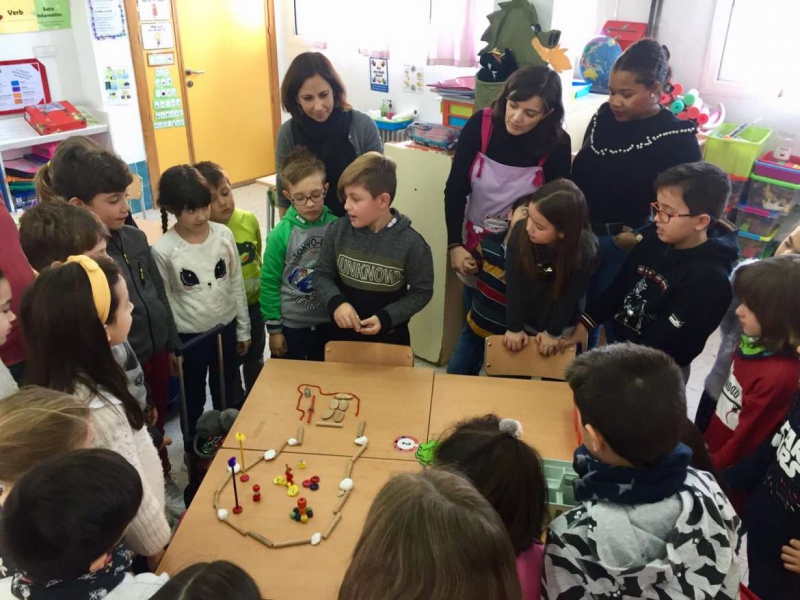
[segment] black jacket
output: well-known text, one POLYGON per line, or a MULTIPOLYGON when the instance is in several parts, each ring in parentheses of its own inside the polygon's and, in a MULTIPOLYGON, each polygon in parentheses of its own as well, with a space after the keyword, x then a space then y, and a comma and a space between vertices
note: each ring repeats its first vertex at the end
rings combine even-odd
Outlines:
POLYGON ((133 321, 128 340, 141 364, 166 347, 171 353, 181 344, 160 274, 153 260, 147 238, 142 231, 126 225, 120 230, 111 232, 107 252, 120 267, 128 287, 130 299, 133 305, 133 321))
POLYGON ((723 223, 715 223, 708 231, 708 241, 694 248, 680 251, 658 239, 655 224, 643 231, 644 238, 629 255, 609 289, 598 298, 588 304, 581 321, 591 329, 613 318, 613 332, 618 341, 628 341, 657 348, 671 355, 681 367, 689 365, 702 351, 708 337, 719 325, 732 299, 732 292, 729 278, 738 254, 734 232, 723 223))

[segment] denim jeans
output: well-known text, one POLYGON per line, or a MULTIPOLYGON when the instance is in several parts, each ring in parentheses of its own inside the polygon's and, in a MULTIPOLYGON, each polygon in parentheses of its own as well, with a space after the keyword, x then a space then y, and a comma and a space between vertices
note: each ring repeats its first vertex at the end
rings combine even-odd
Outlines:
POLYGON ((457 345, 447 365, 447 373, 461 375, 478 375, 483 365, 485 350, 485 339, 475 334, 469 325, 465 324, 460 335, 457 345))
MULTIPOLYGON (((597 258, 597 266, 587 289, 587 305, 593 304, 608 289, 620 270, 628 252, 618 247, 614 242, 614 236, 608 235, 597 235, 599 244, 597 258)), ((593 331, 589 332, 588 349, 598 347, 600 335, 599 326, 604 325, 608 337, 610 329, 610 323, 602 323, 593 331)))

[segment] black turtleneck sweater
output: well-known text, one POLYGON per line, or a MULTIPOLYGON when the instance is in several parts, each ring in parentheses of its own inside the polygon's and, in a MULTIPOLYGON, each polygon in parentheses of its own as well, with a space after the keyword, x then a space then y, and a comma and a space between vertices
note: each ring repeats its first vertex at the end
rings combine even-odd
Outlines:
POLYGON ((607 102, 600 107, 587 128, 583 146, 572 164, 572 179, 584 193, 590 210, 590 219, 593 224, 622 222, 632 226, 644 225, 650 214, 649 204, 656 200, 654 182, 658 174, 675 165, 703 160, 694 127, 690 122, 680 121, 667 109, 663 109, 653 117, 627 122, 617 122, 607 102))
MULTIPOLYGON (((560 178, 570 178, 571 144, 569 135, 564 133, 562 139, 550 142, 553 146, 549 152, 542 149, 546 144, 541 140, 536 128, 523 135, 515 136, 508 133, 503 122, 494 119, 492 134, 486 152, 487 157, 501 164, 516 167, 529 167, 538 165, 542 157, 548 155, 543 165, 545 183, 560 178)), ((445 215, 448 238, 448 245, 461 243, 467 198, 471 191, 470 168, 481 147, 481 132, 482 112, 478 111, 470 117, 460 133, 452 166, 445 188, 445 215)))

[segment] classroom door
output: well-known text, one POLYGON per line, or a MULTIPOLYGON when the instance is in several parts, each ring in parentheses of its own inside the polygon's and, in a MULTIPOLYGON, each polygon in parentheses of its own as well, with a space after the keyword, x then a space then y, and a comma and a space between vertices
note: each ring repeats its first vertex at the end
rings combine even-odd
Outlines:
POLYGON ((176 20, 182 58, 184 96, 188 111, 189 138, 194 161, 211 160, 221 165, 227 172, 232 183, 238 183, 275 173, 275 152, 273 111, 280 109, 272 103, 271 82, 276 76, 271 69, 266 8, 265 0, 175 0, 176 20))

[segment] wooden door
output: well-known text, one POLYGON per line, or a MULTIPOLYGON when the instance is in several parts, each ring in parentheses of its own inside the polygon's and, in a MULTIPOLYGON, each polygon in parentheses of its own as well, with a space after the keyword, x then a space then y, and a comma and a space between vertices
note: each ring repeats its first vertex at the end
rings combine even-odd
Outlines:
POLYGON ((269 23, 265 0, 174 0, 175 18, 181 53, 183 89, 188 116, 190 146, 194 161, 211 160, 223 166, 234 184, 255 179, 275 172, 275 112, 280 110, 273 103, 277 74, 273 72, 276 64, 269 41, 268 30, 269 23))

